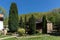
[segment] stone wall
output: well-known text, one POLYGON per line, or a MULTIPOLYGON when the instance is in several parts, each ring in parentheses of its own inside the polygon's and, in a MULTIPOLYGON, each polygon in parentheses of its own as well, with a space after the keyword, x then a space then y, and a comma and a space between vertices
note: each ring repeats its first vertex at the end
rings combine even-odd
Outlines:
POLYGON ((47 33, 51 33, 53 30, 53 24, 51 23, 47 23, 47 33))

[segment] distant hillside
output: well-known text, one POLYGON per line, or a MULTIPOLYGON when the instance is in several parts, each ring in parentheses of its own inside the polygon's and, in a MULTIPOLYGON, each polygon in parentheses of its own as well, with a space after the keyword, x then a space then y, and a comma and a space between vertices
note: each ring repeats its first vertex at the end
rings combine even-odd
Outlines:
POLYGON ((46 15, 48 17, 53 15, 53 13, 51 12, 44 12, 40 13, 36 12, 38 13, 34 13, 24 14, 19 16, 21 17, 18 18, 22 17, 24 21, 24 19, 25 15, 27 16, 27 21, 31 15, 34 15, 36 19, 40 19, 43 15, 46 15))
POLYGON ((59 13, 60 12, 60 8, 55 8, 57 9, 53 9, 52 12, 57 13, 59 13))
POLYGON ((28 20, 31 15, 34 15, 36 19, 40 19, 43 15, 46 15, 50 12, 39 12, 41 13, 38 12, 34 13, 30 13, 21 15, 20 15, 19 19, 21 16, 23 19, 23 21, 26 14, 27 20, 28 20))
MULTIPOLYGON (((55 9, 50 12, 41 12, 31 13, 19 15, 19 20, 21 16, 22 17, 24 22, 24 18, 26 14, 27 20, 28 22, 29 17, 32 15, 34 15, 36 19, 40 19, 43 15, 46 15, 47 19, 53 22, 60 22, 59 18, 60 20, 60 9, 55 9)), ((8 24, 8 19, 9 18, 5 19, 4 24, 8 24)))

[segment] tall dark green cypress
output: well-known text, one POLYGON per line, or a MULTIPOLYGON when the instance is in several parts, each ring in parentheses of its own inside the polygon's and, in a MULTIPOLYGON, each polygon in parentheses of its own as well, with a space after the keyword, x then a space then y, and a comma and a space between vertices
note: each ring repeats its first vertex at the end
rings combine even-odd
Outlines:
POLYGON ((9 14, 8 26, 10 32, 16 32, 18 28, 18 11, 16 3, 12 3, 10 7, 9 14))
POLYGON ((27 22, 27 18, 25 14, 25 19, 24 23, 25 33, 26 33, 27 22))
POLYGON ((19 26, 20 28, 24 28, 24 25, 22 17, 20 17, 20 21, 19 26))
POLYGON ((35 17, 32 15, 29 19, 29 23, 30 33, 28 34, 35 34, 36 32, 36 22, 35 24, 36 20, 35 17))
POLYGON ((42 32, 44 34, 48 33, 47 32, 47 23, 46 16, 44 14, 42 21, 43 19, 42 25, 43 23, 42 32))

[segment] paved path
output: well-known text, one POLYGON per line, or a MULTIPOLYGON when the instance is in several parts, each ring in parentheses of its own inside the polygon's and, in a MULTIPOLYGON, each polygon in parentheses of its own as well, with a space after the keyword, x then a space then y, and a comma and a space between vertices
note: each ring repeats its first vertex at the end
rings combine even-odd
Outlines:
POLYGON ((39 35, 35 36, 28 36, 16 37, 19 38, 31 38, 40 37, 51 36, 49 35, 39 35))
POLYGON ((0 38, 0 40, 11 38, 12 38, 17 36, 10 36, 8 37, 0 38))
POLYGON ((45 36, 41 35, 43 36, 39 35, 41 36, 24 36, 20 37, 12 36, 1 38, 0 39, 1 40, 10 38, 14 38, 14 37, 18 39, 21 38, 32 38, 39 37, 50 36, 48 35, 43 35, 45 36))
POLYGON ((15 38, 14 37, 18 39, 21 38, 31 38, 40 37, 42 36, 26 36, 18 37, 14 36, 10 36, 8 37, 0 38, 0 40, 11 38, 15 38))

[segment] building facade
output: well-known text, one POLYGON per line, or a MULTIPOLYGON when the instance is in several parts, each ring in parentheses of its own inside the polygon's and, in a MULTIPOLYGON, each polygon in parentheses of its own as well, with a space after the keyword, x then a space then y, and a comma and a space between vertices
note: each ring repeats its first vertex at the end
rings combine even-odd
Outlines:
MULTIPOLYGON (((47 33, 52 33, 53 29, 53 23, 51 21, 47 20, 47 33)), ((42 19, 38 19, 36 22, 36 29, 42 32, 42 26, 43 28, 42 19)))
POLYGON ((3 14, 0 14, 0 30, 3 30, 3 14))

